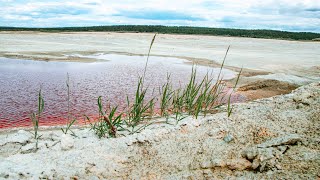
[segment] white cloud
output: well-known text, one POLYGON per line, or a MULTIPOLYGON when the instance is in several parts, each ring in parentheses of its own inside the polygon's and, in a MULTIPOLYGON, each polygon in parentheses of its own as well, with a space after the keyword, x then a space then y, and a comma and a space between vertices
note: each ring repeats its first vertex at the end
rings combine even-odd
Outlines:
POLYGON ((130 0, 70 0, 66 2, 63 0, 43 1, 29 0, 19 0, 15 1, 9 0, 0 0, 1 12, 0 26, 51 26, 73 26, 124 24, 147 24, 204 26, 217 27, 242 28, 275 29, 296 31, 309 31, 320 32, 320 0, 266 0, 262 1, 252 0, 177 0, 142 0, 138 1, 130 0))

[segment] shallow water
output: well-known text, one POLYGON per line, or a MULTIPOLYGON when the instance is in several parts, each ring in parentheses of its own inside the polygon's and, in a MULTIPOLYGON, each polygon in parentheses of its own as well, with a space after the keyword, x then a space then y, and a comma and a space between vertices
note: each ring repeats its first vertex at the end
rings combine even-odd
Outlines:
MULTIPOLYGON (((133 97, 136 86, 138 75, 142 75, 146 61, 146 56, 131 56, 112 54, 94 54, 87 57, 99 59, 99 62, 90 63, 68 62, 51 62, 0 58, 0 128, 22 126, 27 126, 31 125, 29 116, 32 112, 37 110, 37 94, 40 87, 45 100, 45 109, 41 121, 41 125, 55 125, 65 122, 67 115, 67 90, 66 86, 67 72, 70 77, 71 99, 71 112, 73 116, 79 119, 83 119, 83 115, 94 116, 98 114, 97 105, 97 96, 102 96, 105 103, 108 99, 112 105, 119 104, 120 108, 124 108, 126 101, 126 95, 133 97)), ((146 83, 149 89, 149 96, 154 88, 154 94, 158 93, 159 86, 166 82, 167 73, 171 73, 171 78, 176 88, 186 83, 190 75, 192 66, 185 64, 183 59, 151 56, 150 58, 146 74, 146 83)), ((214 75, 220 72, 218 68, 211 68, 199 66, 197 69, 199 78, 204 76, 208 71, 214 75)), ((223 75, 226 80, 235 77, 235 73, 229 70, 224 70, 223 75)), ((81 56, 74 53, 72 56, 81 56)))

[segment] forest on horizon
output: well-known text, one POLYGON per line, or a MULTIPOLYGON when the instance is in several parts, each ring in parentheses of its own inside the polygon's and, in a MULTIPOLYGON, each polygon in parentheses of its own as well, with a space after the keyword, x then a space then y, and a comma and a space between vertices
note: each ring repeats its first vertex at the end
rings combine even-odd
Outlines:
POLYGON ((297 40, 318 40, 320 37, 320 33, 304 32, 293 32, 273 30, 254 30, 242 29, 220 28, 199 27, 179 26, 172 26, 150 25, 114 25, 110 26, 101 26, 79 27, 65 27, 43 28, 37 28, 15 27, 0 27, 0 31, 29 31, 52 32, 124 32, 147 33, 174 34, 185 34, 204 35, 223 36, 242 37, 257 38, 274 39, 297 40))

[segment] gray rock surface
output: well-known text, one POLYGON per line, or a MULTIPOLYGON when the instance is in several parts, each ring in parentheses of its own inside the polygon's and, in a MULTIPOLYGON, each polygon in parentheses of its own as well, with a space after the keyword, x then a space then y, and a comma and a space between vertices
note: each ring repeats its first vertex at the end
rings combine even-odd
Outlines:
POLYGON ((268 141, 258 145, 258 148, 277 147, 277 146, 288 145, 293 145, 297 143, 302 141, 302 139, 299 135, 295 134, 288 134, 290 135, 283 136, 276 138, 274 138, 268 141))

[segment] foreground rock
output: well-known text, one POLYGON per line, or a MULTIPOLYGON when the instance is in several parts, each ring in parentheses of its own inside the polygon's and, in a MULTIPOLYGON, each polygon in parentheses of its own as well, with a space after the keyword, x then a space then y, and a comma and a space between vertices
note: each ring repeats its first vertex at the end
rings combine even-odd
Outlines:
POLYGON ((36 179, 40 178, 51 179, 156 179, 224 179, 232 177, 236 179, 318 179, 320 174, 320 83, 314 83, 295 90, 292 94, 254 101, 249 103, 235 105, 233 115, 228 119, 225 112, 220 113, 195 120, 191 116, 180 122, 176 126, 167 124, 153 124, 140 133, 131 135, 123 134, 117 138, 109 139, 105 138, 100 140, 87 128, 74 129, 76 136, 65 135, 59 130, 45 130, 40 132, 39 149, 35 149, 35 142, 31 133, 23 130, 15 132, 1 132, 0 137, 0 179, 36 179))

